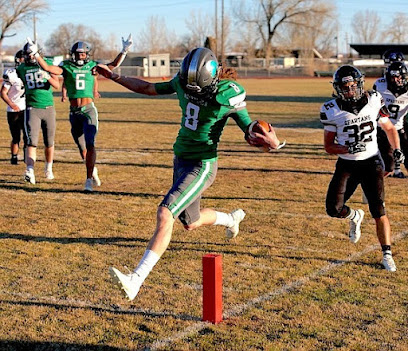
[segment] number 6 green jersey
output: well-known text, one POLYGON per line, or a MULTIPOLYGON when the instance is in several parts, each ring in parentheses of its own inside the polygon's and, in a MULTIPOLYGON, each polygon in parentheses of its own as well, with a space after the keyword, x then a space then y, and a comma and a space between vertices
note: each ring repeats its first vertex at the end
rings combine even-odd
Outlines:
POLYGON ((69 99, 78 98, 93 98, 93 92, 95 81, 95 77, 92 73, 92 69, 97 65, 97 62, 91 61, 82 66, 75 65, 72 61, 68 60, 64 60, 59 65, 63 70, 64 83, 67 90, 67 94, 69 99))

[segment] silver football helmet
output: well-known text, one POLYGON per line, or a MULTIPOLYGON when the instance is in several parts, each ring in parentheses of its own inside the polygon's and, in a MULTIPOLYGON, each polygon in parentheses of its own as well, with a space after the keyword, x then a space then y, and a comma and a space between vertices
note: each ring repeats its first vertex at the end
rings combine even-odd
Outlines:
POLYGON ((82 41, 77 41, 72 47, 70 51, 71 59, 72 62, 79 66, 82 66, 90 61, 90 54, 91 48, 87 43, 82 41), (79 56, 80 53, 86 53, 86 57, 82 60, 79 56))

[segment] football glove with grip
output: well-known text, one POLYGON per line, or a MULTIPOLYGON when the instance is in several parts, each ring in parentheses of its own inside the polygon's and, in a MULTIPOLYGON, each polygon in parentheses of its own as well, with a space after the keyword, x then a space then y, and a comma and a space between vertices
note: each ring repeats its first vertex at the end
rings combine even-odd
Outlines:
POLYGON ((348 152, 351 154, 355 154, 361 152, 366 151, 366 146, 365 144, 360 142, 355 142, 357 143, 349 144, 348 147, 348 152))
POLYGON ((404 162, 405 158, 405 157, 401 150, 399 149, 395 149, 393 152, 393 158, 395 163, 398 164, 402 164, 404 162))
POLYGON ((122 38, 122 43, 123 47, 121 52, 124 54, 128 54, 127 53, 133 44, 133 41, 132 36, 130 33, 128 37, 125 41, 123 37, 122 38))
POLYGON ((37 58, 39 55, 39 50, 38 45, 31 40, 31 38, 27 37, 27 42, 29 45, 27 51, 27 53, 32 55, 37 58))

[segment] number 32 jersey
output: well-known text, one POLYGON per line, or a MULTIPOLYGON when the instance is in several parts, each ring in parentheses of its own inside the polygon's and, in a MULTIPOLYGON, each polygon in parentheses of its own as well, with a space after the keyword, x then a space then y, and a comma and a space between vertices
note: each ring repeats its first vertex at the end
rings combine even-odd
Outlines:
POLYGON ((338 105, 343 102, 339 99, 333 99, 322 105, 320 112, 320 118, 325 130, 336 133, 337 140, 338 144, 347 146, 360 143, 365 146, 362 151, 352 154, 349 153, 337 155, 341 158, 348 160, 365 160, 379 153, 377 141, 377 122, 383 123, 389 120, 387 116, 379 118, 380 112, 384 105, 382 97, 378 92, 366 92, 366 104, 360 109, 352 112, 344 110, 338 105))

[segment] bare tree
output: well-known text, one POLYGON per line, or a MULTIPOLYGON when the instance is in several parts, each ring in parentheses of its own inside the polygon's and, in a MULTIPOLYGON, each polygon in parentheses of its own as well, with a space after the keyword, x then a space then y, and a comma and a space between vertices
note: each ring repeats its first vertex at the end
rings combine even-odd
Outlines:
POLYGON ((360 43, 375 43, 381 41, 383 38, 383 34, 377 29, 381 27, 381 19, 376 11, 364 10, 366 11, 360 11, 355 14, 352 19, 351 26, 353 30, 353 34, 354 40, 360 43))
POLYGON ((169 36, 164 18, 160 18, 157 16, 150 16, 146 22, 146 27, 141 31, 138 43, 137 50, 144 52, 153 53, 159 53, 164 51, 168 48, 169 44, 169 36))
POLYGON ((74 43, 78 41, 83 41, 87 42, 91 46, 94 57, 97 57, 100 51, 104 49, 103 47, 103 43, 98 34, 92 29, 86 26, 82 25, 75 25, 71 23, 64 23, 59 26, 56 31, 52 33, 46 43, 47 49, 47 53, 51 54, 68 55, 71 48, 74 43))
POLYGON ((213 27, 210 18, 212 17, 207 14, 204 14, 200 12, 191 11, 187 19, 185 20, 186 26, 189 30, 190 35, 189 36, 190 40, 189 40, 191 47, 198 47, 203 46, 205 40, 213 31, 213 27))
POLYGON ((19 28, 18 26, 32 19, 33 15, 41 13, 48 9, 48 3, 43 0, 0 0, 0 53, 4 38, 10 37, 15 35, 15 33, 10 33, 11 30, 19 28))
POLYGON ((408 41, 408 16, 404 13, 396 13, 393 18, 390 25, 384 33, 384 37, 393 43, 404 43, 408 41))
POLYGON ((277 41, 279 41, 280 47, 290 50, 296 48, 301 50, 301 56, 312 58, 313 56, 313 49, 317 49, 318 51, 327 55, 334 51, 338 52, 337 41, 337 25, 335 15, 335 8, 331 3, 326 3, 321 5, 324 6, 326 12, 325 16, 316 16, 312 13, 307 13, 294 23, 287 23, 282 26, 282 30, 277 35, 277 41))
POLYGON ((283 24, 302 24, 302 18, 308 14, 321 18, 327 14, 328 8, 323 1, 317 0, 255 0, 245 1, 241 0, 233 9, 238 22, 242 24, 247 23, 251 23, 255 25, 262 42, 262 47, 266 58, 269 59, 272 54, 272 42, 274 38, 278 33, 283 24))

